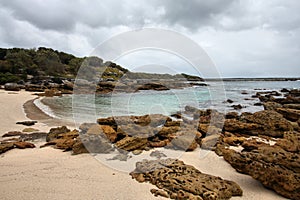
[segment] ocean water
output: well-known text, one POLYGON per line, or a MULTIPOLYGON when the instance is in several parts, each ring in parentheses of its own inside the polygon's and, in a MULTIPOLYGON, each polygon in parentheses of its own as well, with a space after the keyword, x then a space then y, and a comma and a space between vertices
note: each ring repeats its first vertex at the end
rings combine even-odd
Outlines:
POLYGON ((135 93, 119 93, 96 95, 91 94, 85 95, 68 95, 61 97, 45 98, 36 100, 35 104, 41 108, 45 112, 54 117, 70 121, 74 121, 78 124, 85 122, 95 122, 97 118, 113 116, 134 115, 154 114, 157 113, 168 115, 172 114, 178 111, 183 111, 185 106, 188 105, 203 109, 213 108, 225 113, 230 111, 234 111, 231 105, 240 104, 245 107, 238 112, 255 112, 263 109, 263 106, 253 106, 260 100, 250 97, 259 91, 278 91, 283 88, 291 89, 296 88, 300 88, 300 81, 233 81, 231 82, 207 82, 210 86, 204 86, 164 91, 142 91, 135 93), (223 102, 229 98, 235 102, 231 104, 223 102))

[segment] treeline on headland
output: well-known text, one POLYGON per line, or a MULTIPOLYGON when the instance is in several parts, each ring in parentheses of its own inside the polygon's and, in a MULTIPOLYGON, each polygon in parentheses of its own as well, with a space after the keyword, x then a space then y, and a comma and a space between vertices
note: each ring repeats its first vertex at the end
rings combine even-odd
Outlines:
POLYGON ((4 48, 0 48, 0 84, 3 84, 11 82, 26 82, 29 80, 43 80, 50 77, 55 78, 75 79, 77 73, 83 62, 98 69, 97 72, 101 73, 101 80, 108 80, 113 81, 123 77, 125 73, 128 79, 162 79, 185 78, 189 80, 202 81, 201 77, 187 75, 187 74, 172 75, 168 74, 161 74, 139 73, 131 72, 117 64, 109 61, 104 62, 101 58, 95 56, 87 57, 77 57, 71 54, 44 47, 36 48, 28 49, 20 48, 12 48, 8 49, 4 48))

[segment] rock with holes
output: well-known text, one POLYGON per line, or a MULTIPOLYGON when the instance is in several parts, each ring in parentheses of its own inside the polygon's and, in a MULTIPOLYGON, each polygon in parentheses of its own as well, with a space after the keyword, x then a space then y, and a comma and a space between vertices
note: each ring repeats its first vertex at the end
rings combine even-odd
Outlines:
POLYGON ((202 173, 198 170, 192 166, 184 164, 182 161, 174 159, 166 159, 162 160, 155 160, 149 161, 145 160, 136 164, 136 169, 132 172, 130 174, 133 178, 140 182, 149 182, 152 184, 157 186, 160 190, 152 189, 151 191, 154 195, 158 195, 166 197, 170 197, 172 199, 201 199, 205 200, 216 199, 228 199, 234 196, 242 196, 242 190, 235 182, 224 180, 219 177, 214 176, 202 173))

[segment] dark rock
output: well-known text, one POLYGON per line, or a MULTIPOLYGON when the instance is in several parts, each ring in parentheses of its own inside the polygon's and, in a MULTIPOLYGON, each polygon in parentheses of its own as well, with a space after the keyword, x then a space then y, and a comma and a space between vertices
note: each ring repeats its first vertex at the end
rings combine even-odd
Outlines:
POLYGON ((180 119, 182 118, 182 114, 179 112, 180 113, 175 113, 170 115, 170 116, 175 118, 180 119))
POLYGON ((157 186, 160 190, 160 192, 154 189, 151 190, 154 195, 170 196, 170 198, 175 199, 202 199, 206 200, 213 199, 228 199, 234 196, 242 196, 242 190, 235 182, 224 180, 219 177, 214 176, 202 173, 198 170, 192 166, 185 164, 181 161, 173 159, 168 159, 164 160, 157 160, 149 161, 145 160, 141 162, 136 163, 136 169, 129 174, 139 182, 149 182, 157 186))
POLYGON ((255 103, 254 102, 254 106, 263 106, 263 103, 259 102, 255 103))
POLYGON ((290 92, 288 89, 284 88, 279 91, 282 92, 286 93, 290 92))
POLYGON ((239 116, 240 115, 236 112, 228 112, 225 116, 226 119, 237 119, 239 116))
POLYGON ((233 103, 234 101, 230 99, 227 99, 226 102, 229 103, 233 103))
POLYGON ((243 108, 244 107, 240 104, 236 105, 232 105, 231 107, 235 109, 235 110, 239 110, 243 108))
POLYGON ((23 121, 15 123, 17 124, 21 124, 27 126, 31 126, 35 124, 36 123, 38 122, 36 121, 23 121))

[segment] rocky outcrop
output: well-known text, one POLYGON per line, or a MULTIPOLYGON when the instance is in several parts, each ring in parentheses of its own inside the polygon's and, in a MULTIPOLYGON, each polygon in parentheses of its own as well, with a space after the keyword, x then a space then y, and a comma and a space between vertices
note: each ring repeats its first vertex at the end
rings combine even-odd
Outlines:
POLYGON ((284 116, 284 118, 285 118, 291 121, 298 121, 296 120, 300 119, 300 110, 288 108, 280 108, 276 109, 276 111, 284 116))
POLYGON ((283 132, 286 131, 292 131, 293 127, 291 123, 280 114, 275 111, 271 110, 266 110, 264 111, 260 111, 253 114, 248 113, 248 114, 241 115, 240 119, 239 120, 235 119, 226 119, 224 125, 223 130, 226 131, 234 133, 244 134, 251 135, 265 135, 273 137, 283 137, 283 132))
POLYGON ((259 181, 266 187, 272 189, 279 194, 288 198, 295 199, 295 200, 300 198, 300 159, 299 154, 295 153, 288 152, 280 148, 275 146, 264 145, 249 151, 239 152, 229 149, 223 149, 222 153, 225 160, 231 164, 238 172, 250 175, 255 179, 259 181))
POLYGON ((235 182, 224 180, 219 177, 214 176, 202 173, 198 170, 192 166, 184 164, 182 161, 173 159, 167 159, 163 160, 155 160, 149 161, 145 160, 141 162, 136 163, 136 169, 129 174, 139 182, 149 182, 154 185, 155 185, 160 189, 152 189, 151 192, 156 196, 162 196, 167 198, 176 199, 201 199, 205 200, 218 199, 229 199, 233 196, 242 196, 242 190, 235 182))

